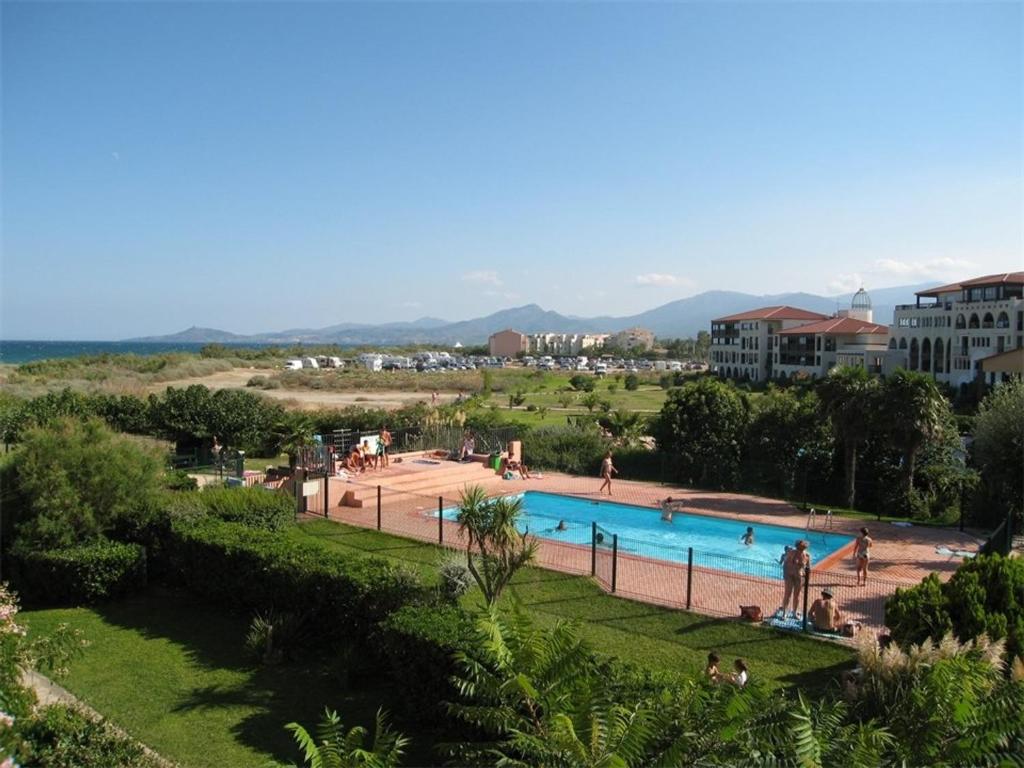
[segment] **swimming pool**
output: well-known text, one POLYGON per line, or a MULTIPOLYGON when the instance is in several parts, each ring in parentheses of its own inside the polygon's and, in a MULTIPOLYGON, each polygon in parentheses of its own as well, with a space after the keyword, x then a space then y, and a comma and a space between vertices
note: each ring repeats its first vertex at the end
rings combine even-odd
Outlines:
MULTIPOLYGON (((695 562, 714 560, 710 566, 745 574, 781 578, 779 559, 786 545, 792 546, 796 539, 803 538, 810 542, 810 552, 813 562, 819 562, 853 541, 850 536, 754 523, 754 544, 747 546, 740 540, 750 522, 688 513, 674 513, 672 522, 662 521, 659 509, 572 497, 536 491, 513 495, 523 499, 524 509, 520 529, 545 539, 590 546, 592 523, 596 522, 606 539, 601 546, 611 546, 611 534, 618 534, 618 552, 686 563, 689 547, 694 548, 695 562), (558 530, 559 521, 565 521, 566 530, 558 530)), ((444 510, 445 519, 456 519, 457 508, 444 510)))

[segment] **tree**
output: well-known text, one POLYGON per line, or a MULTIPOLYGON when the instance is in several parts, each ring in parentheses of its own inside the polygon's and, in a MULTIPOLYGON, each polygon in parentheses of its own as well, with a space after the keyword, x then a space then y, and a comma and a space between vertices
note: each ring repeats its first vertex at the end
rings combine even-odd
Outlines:
POLYGON ((837 439, 843 447, 844 457, 843 463, 845 484, 844 497, 845 506, 852 509, 855 505, 855 491, 857 452, 860 446, 868 437, 871 431, 870 416, 875 406, 878 388, 877 381, 870 378, 863 367, 834 367, 819 386, 818 392, 824 413, 829 419, 837 439))
POLYGON ((544 420, 549 411, 549 407, 544 405, 540 405, 536 407, 536 411, 539 416, 541 420, 544 420))
POLYGON ((893 443, 902 453, 901 481, 903 493, 908 496, 911 492, 918 453, 927 440, 939 437, 944 426, 950 421, 951 409, 948 402, 938 389, 933 378, 924 373, 899 369, 884 380, 880 392, 880 412, 881 424, 893 443))
POLYGON ((401 734, 391 730, 386 713, 382 709, 377 712, 373 739, 368 748, 363 746, 368 733, 362 726, 353 727, 346 732, 336 711, 325 709, 324 716, 316 730, 315 736, 310 734, 304 727, 293 721, 284 727, 291 732, 304 755, 305 763, 310 768, 391 768, 397 766, 409 740, 401 734))
POLYGON ((534 559, 538 544, 518 531, 517 524, 523 511, 521 498, 505 498, 487 499, 485 490, 479 486, 472 486, 463 491, 457 518, 461 532, 467 536, 467 567, 480 588, 486 604, 491 605, 497 600, 516 572, 534 559))
POLYGON ((596 392, 588 391, 579 400, 580 404, 586 407, 587 411, 591 413, 600 405, 602 401, 600 397, 596 392))
POLYGON ((285 453, 289 456, 289 463, 294 468, 297 464, 297 460, 301 449, 311 444, 313 437, 313 421, 307 414, 300 412, 282 412, 274 426, 273 431, 276 449, 285 453))
POLYGON ((972 454, 980 472, 988 501, 998 508, 1000 518, 1011 512, 1020 522, 1024 500, 1024 473, 1020 470, 1024 459, 1024 380, 1018 378, 994 388, 981 403, 974 424, 974 439, 972 454))
POLYGON ((621 409, 617 409, 606 414, 599 419, 600 424, 620 445, 627 446, 637 445, 643 435, 647 426, 647 421, 642 413, 621 409))
POLYGON ((590 375, 576 374, 569 379, 569 383, 572 388, 578 392, 592 392, 596 386, 594 377, 590 375))
POLYGON ((29 432, 5 472, 11 496, 5 499, 5 511, 12 511, 18 538, 35 547, 64 547, 91 542, 119 528, 134 525, 153 509, 162 484, 163 470, 161 458, 129 438, 115 434, 98 419, 84 420, 66 419, 29 432))
POLYGON ((746 397, 731 386, 712 377, 686 383, 682 388, 670 390, 653 430, 660 450, 677 454, 681 460, 682 478, 705 486, 722 487, 734 486, 738 478, 742 445, 749 420, 749 404, 746 397))
POLYGON ((567 409, 571 407, 576 400, 576 396, 574 394, 567 392, 563 392, 558 397, 558 401, 563 409, 567 409))
POLYGON ((756 487, 770 488, 785 496, 791 496, 799 474, 807 475, 814 466, 821 468, 831 460, 832 436, 826 420, 822 418, 817 397, 812 393, 802 395, 795 391, 771 388, 754 402, 752 408, 752 419, 746 434, 745 449, 746 457, 745 466, 749 468, 749 479, 756 487))

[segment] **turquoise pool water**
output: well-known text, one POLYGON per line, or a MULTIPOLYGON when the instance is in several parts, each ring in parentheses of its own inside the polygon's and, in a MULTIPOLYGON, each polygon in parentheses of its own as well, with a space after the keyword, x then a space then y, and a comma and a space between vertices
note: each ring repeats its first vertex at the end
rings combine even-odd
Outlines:
MULTIPOLYGON (((792 546, 798 538, 809 540, 812 562, 819 562, 852 541, 850 536, 754 523, 754 543, 748 547, 740 540, 749 525, 746 521, 675 512, 672 522, 662 521, 659 509, 572 497, 534 491, 515 495, 523 499, 525 513, 522 519, 521 529, 543 538, 590 546, 592 525, 595 521, 604 535, 602 546, 611 547, 611 534, 619 535, 618 548, 620 552, 685 563, 689 546, 694 548, 695 563, 745 574, 781 578, 780 558, 786 545, 792 546), (564 521, 566 530, 558 530, 559 521, 564 521)), ((457 516, 457 509, 444 510, 444 518, 453 519, 457 516)))

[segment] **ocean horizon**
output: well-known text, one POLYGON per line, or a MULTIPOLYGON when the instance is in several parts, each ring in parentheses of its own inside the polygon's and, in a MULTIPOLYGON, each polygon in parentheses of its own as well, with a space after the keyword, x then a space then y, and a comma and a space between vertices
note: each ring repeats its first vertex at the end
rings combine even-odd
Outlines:
MULTIPOLYGON (((0 364, 19 364, 48 359, 72 358, 85 355, 120 354, 152 355, 173 352, 183 352, 198 353, 208 342, 156 342, 134 341, 79 341, 57 340, 0 340, 0 364)), ((246 348, 256 348, 282 345, 251 343, 225 344, 223 346, 246 348)))

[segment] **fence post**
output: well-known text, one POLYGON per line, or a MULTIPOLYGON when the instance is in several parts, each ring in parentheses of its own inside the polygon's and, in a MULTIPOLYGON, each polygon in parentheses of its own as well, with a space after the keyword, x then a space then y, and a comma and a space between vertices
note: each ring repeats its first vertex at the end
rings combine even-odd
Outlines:
POLYGON ((304 512, 304 498, 302 494, 302 489, 303 475, 302 470, 297 469, 293 475, 294 492, 295 496, 296 512, 297 517, 304 512))
POLYGON ((803 609, 802 630, 806 632, 807 628, 808 614, 808 601, 811 569, 808 565, 804 571, 803 609))
POLYGON ((611 591, 613 594, 616 590, 617 578, 617 534, 613 534, 612 549, 612 563, 611 586, 611 591))
POLYGON ((693 557, 693 548, 688 546, 687 574, 686 595, 686 609, 690 611, 691 605, 692 583, 693 557))
POLYGON ((597 533, 597 525, 596 521, 592 521, 592 530, 591 575, 592 577, 596 575, 596 549, 597 543, 596 539, 597 533))
POLYGON ((324 480, 324 517, 327 518, 329 517, 329 484, 330 476, 325 471, 324 480))
POLYGON ((443 544, 443 498, 440 494, 438 497, 438 530, 439 544, 443 544))
POLYGON ((377 487, 376 501, 377 521, 377 530, 380 531, 382 526, 381 509, 381 487, 379 484, 377 487))

